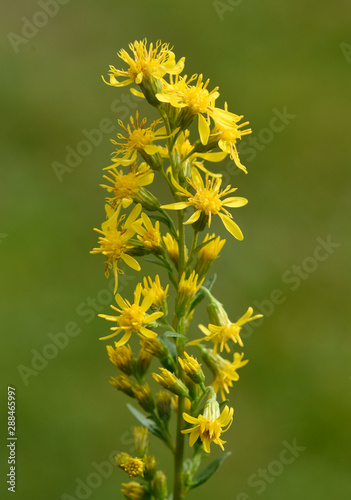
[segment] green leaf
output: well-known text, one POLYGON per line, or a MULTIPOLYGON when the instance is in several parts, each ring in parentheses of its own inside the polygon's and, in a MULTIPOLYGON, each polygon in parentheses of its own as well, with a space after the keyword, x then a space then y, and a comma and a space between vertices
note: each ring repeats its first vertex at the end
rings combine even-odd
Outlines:
POLYGON ((228 458, 231 454, 231 452, 227 452, 227 453, 216 459, 203 470, 194 476, 189 485, 190 489, 196 488, 197 487, 203 484, 217 471, 227 457, 228 458))
POLYGON ((171 337, 178 338, 184 339, 183 340, 184 342, 188 340, 188 338, 184 335, 174 331, 167 331, 162 335, 167 338, 171 337))
POLYGON ((165 440, 165 439, 162 433, 156 424, 142 413, 134 407, 131 404, 127 403, 127 407, 132 414, 139 422, 139 423, 145 427, 147 427, 150 432, 159 438, 163 440, 165 440))
MULTIPOLYGON (((191 311, 205 298, 206 294, 207 293, 200 288, 198 292, 196 294, 191 305, 190 310, 191 311)), ((203 287, 205 288, 209 291, 211 291, 212 287, 216 280, 217 276, 215 273, 211 278, 207 278, 204 282, 202 286, 203 287)))

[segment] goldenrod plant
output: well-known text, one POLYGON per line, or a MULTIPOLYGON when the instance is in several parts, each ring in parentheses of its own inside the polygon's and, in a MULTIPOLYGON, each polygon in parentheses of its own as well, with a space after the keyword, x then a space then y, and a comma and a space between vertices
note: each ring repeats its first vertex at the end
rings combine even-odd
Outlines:
POLYGON ((207 465, 202 463, 216 444, 224 451, 223 433, 232 425, 234 409, 229 402, 230 389, 239 378, 237 371, 247 363, 240 349, 244 346, 239 332, 244 324, 262 316, 249 307, 245 314, 233 322, 243 311, 227 313, 224 306, 211 294, 216 275, 207 276, 226 241, 213 232, 219 218, 232 237, 239 241, 243 239, 242 231, 234 221, 230 209, 243 207, 248 200, 233 195, 236 188, 222 185, 221 172, 205 165, 205 161, 216 164, 229 155, 239 169, 248 173, 240 161, 236 145, 242 136, 251 133, 247 122, 240 123, 243 117, 230 112, 226 103, 221 109, 216 103, 219 96, 218 87, 209 90, 209 80, 204 80, 202 75, 182 76, 185 58, 177 59, 168 44, 148 44, 146 39, 129 44, 130 52, 122 50, 117 54, 125 62, 125 69, 120 70, 111 65, 106 84, 117 88, 132 85, 131 93, 145 99, 159 113, 159 118, 148 125, 146 117, 141 119, 138 112, 125 124, 119 119, 121 131, 112 142, 117 147, 112 156, 112 164, 105 167, 103 188, 108 192, 105 205, 106 217, 99 230, 98 246, 91 251, 105 255, 105 275, 113 274, 116 304, 111 304, 112 312, 98 315, 111 323, 111 333, 101 336, 102 340, 115 338, 114 345, 107 345, 108 357, 118 370, 110 384, 135 401, 127 406, 140 425, 134 427, 135 457, 123 451, 116 457, 116 464, 132 479, 122 484, 122 494, 128 500, 181 500, 191 490, 205 483, 230 453, 223 454, 207 465), (174 457, 173 494, 169 491, 166 478, 154 456, 149 454, 149 432, 163 441, 174 457), (118 293, 118 277, 125 265, 137 272, 141 271, 143 258, 161 267, 155 276, 141 277, 133 292, 126 290, 126 298, 118 293), (208 302, 209 325, 189 328, 196 308, 203 299, 208 302), (156 174, 163 179, 169 202, 162 204, 150 190, 156 174), (176 290, 174 308, 167 303, 171 286, 176 290), (139 338, 140 348, 137 354, 128 342, 139 338), (149 370, 153 360, 160 365, 158 369, 149 370), (201 362, 208 367, 206 377, 201 362), (174 415, 176 424, 169 425, 174 415), (194 121, 191 134, 189 128, 194 121))

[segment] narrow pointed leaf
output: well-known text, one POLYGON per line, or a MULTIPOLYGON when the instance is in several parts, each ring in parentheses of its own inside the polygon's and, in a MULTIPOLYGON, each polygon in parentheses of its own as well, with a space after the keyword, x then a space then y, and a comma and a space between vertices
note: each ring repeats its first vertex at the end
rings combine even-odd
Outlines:
POLYGON ((150 432, 162 440, 164 440, 164 437, 162 433, 156 424, 137 409, 131 405, 132 404, 127 403, 127 407, 132 414, 138 421, 139 423, 145 427, 147 427, 150 432))
POLYGON ((231 452, 227 452, 227 453, 223 455, 215 460, 204 469, 200 472, 194 476, 189 485, 190 489, 196 488, 197 487, 203 484, 217 471, 227 457, 228 458, 231 454, 231 452))

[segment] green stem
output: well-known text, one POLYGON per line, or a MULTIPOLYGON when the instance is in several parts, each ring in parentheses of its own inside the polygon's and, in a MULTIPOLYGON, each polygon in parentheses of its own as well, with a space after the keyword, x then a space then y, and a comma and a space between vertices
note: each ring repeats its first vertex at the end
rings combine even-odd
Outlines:
MULTIPOLYGON (((183 415, 185 404, 185 398, 180 396, 178 398, 178 411, 177 420, 176 439, 176 443, 174 463, 174 483, 173 500, 182 500, 184 497, 184 489, 182 473, 184 456, 184 434, 181 432, 183 428, 184 423, 183 419, 183 415)), ((182 356, 184 352, 184 345, 178 345, 178 356, 182 356)))

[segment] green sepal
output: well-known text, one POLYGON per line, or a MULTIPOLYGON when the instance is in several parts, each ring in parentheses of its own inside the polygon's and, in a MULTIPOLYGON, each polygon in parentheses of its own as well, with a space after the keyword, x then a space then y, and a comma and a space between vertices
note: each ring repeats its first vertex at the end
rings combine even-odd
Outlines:
POLYGON ((205 298, 206 294, 207 293, 203 290, 201 288, 205 288, 209 291, 212 289, 214 283, 215 283, 218 274, 214 274, 211 278, 207 278, 204 282, 202 286, 196 294, 193 300, 190 308, 190 312, 205 298))
POLYGON ((215 460, 204 469, 193 477, 188 486, 191 489, 195 488, 205 483, 220 467, 226 458, 228 458, 231 454, 231 452, 227 452, 227 453, 220 457, 215 460))

